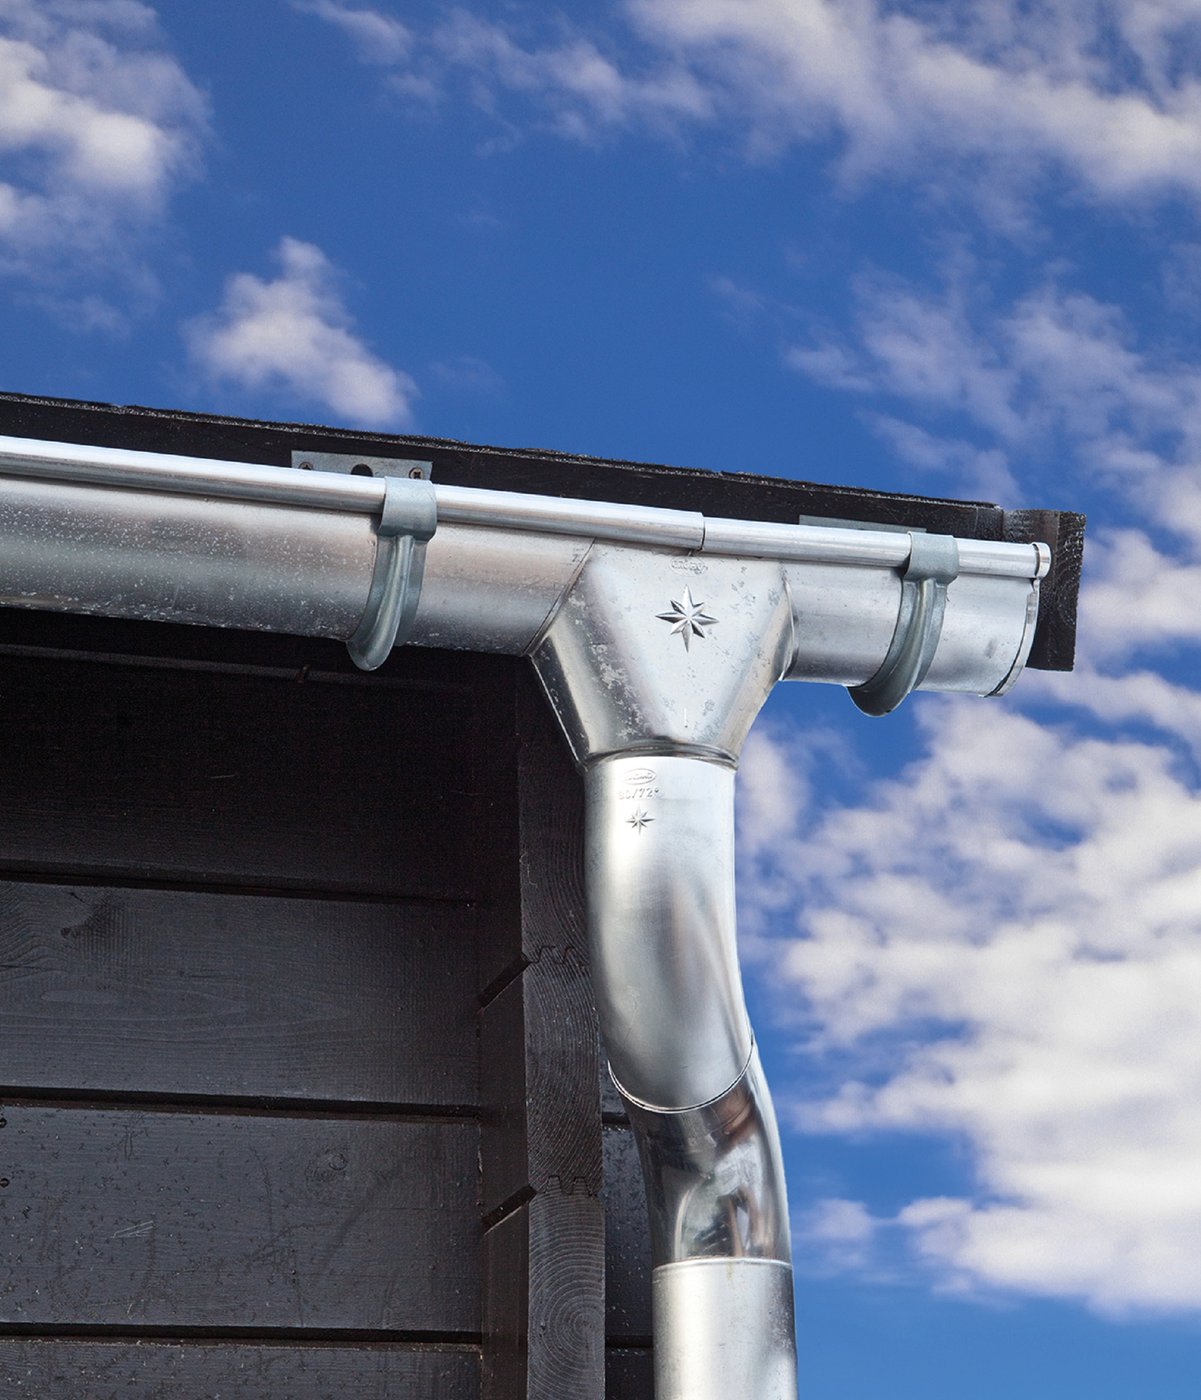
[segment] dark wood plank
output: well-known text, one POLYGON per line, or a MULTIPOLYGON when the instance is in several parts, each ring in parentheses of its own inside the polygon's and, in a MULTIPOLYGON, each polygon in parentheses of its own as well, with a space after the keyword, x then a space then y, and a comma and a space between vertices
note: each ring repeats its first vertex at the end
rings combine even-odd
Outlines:
POLYGON ((468 690, 401 693, 393 686, 298 683, 293 679, 89 664, 67 660, 8 656, 2 676, 6 720, 0 745, 5 821, 0 843, 0 869, 58 872, 77 878, 100 874, 181 882, 466 899, 474 893, 480 855, 470 860, 475 815, 470 764, 464 762, 463 735, 470 730, 473 706, 468 690))
POLYGON ((482 1394, 485 1400, 600 1400, 604 1393, 603 1244, 604 1223, 601 1202, 581 1191, 572 1194, 549 1190, 538 1195, 490 1229, 485 1239, 485 1341, 482 1394))
POLYGON ((478 1135, 474 1124, 119 1111, 15 1105, 5 1109, 0 1141, 0 1324, 38 1326, 335 1328, 475 1333, 479 1326, 477 1169, 478 1135))
POLYGON ((604 1252, 596 1023, 586 959, 581 869, 581 788, 553 719, 528 674, 522 671, 496 708, 511 727, 511 744, 491 776, 503 821, 505 878, 494 888, 492 905, 482 914, 481 979, 486 986, 481 1020, 482 1176, 486 1220, 495 1220, 486 1237, 483 1394, 490 1400, 602 1400, 604 1389, 604 1252))
POLYGON ((1016 510, 1005 512, 1005 539, 1020 543, 1043 542, 1051 546, 1052 554, 1051 571, 1040 587, 1038 626, 1027 664, 1032 669, 1069 671, 1074 663, 1077 624, 1077 608, 1083 564, 1086 517, 1079 513, 1042 510, 1016 510))
POLYGON ((586 910, 583 887, 583 788, 563 735, 528 664, 524 663, 486 697, 483 708, 496 717, 489 736, 487 789, 491 794, 491 819, 498 835, 497 877, 489 893, 481 926, 480 983, 485 1000, 546 948, 570 949, 587 960, 586 910))
POLYGON ((350 903, 323 900, 45 884, 0 883, 0 971, 5 999, 0 1024, 0 1084, 12 1089, 281 1098, 411 1105, 473 1105, 479 1102, 473 916, 463 905, 350 903))
POLYGON ((482 1153, 485 1216, 524 1194, 548 1189, 599 1194, 602 1174, 595 1013, 588 970, 575 950, 547 949, 482 1010, 481 1067, 484 1126, 482 1153))
POLYGON ((612 1348, 607 1352, 606 1365, 606 1400, 654 1400, 653 1352, 648 1348, 612 1348))
POLYGON ((515 738, 504 764, 511 793, 501 867, 505 875, 492 908, 481 915, 481 979, 490 983, 481 1017, 481 1066, 485 1129, 482 1142, 485 1216, 553 1182, 557 1189, 600 1192, 601 1177, 596 1020, 588 969, 582 870, 582 788, 556 724, 531 675, 522 670, 505 699, 515 738))
POLYGON ((651 1263, 647 1215, 642 1172, 633 1133, 629 1128, 610 1126, 604 1132, 604 1174, 606 1303, 606 1332, 610 1339, 648 1339, 651 1335, 651 1263))
POLYGON ((438 1350, 386 1345, 301 1347, 220 1343, 193 1343, 0 1340, 0 1393, 12 1400, 217 1400, 344 1400, 475 1400, 479 1397, 479 1354, 470 1349, 438 1350))

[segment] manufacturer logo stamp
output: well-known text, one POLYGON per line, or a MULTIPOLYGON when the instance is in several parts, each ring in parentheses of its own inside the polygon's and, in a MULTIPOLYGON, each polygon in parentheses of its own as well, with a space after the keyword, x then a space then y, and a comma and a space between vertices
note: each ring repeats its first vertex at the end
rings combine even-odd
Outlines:
POLYGON ((657 776, 654 770, 649 768, 633 769, 626 776, 617 797, 621 801, 630 801, 644 803, 652 800, 660 795, 660 790, 657 784, 657 776))

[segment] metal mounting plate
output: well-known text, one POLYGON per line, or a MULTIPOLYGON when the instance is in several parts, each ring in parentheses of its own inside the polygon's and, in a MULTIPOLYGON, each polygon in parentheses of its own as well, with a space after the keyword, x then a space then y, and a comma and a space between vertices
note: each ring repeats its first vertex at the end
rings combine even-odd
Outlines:
POLYGON ((365 455, 302 451, 293 451, 291 464, 293 468, 362 476, 385 477, 400 477, 412 479, 430 480, 433 465, 428 461, 403 458, 388 458, 365 455))

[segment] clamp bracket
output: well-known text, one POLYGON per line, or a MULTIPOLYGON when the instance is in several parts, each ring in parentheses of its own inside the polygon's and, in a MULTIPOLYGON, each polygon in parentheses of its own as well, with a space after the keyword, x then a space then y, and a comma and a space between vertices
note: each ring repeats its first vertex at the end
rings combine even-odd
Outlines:
POLYGON ((421 591, 426 541, 435 533, 437 521, 435 490, 430 480, 431 465, 428 461, 324 452, 294 451, 291 455, 294 469, 374 477, 384 480, 385 495, 377 532, 376 556, 366 607, 355 632, 347 641, 348 652, 357 667, 370 671, 381 666, 395 646, 403 644, 412 628, 421 591))
POLYGON ((953 536, 910 533, 911 551, 902 580, 902 592, 896 627, 884 663, 865 684, 847 689, 858 709, 871 716, 883 716, 893 711, 924 680, 940 641, 948 586, 959 574, 958 544, 953 536))
POLYGON ((383 511, 377 527, 377 551, 367 604, 357 630, 346 642, 351 659, 362 670, 375 670, 385 661, 394 647, 405 642, 414 622, 421 589, 426 543, 434 534, 438 520, 434 486, 427 480, 386 476, 383 511))

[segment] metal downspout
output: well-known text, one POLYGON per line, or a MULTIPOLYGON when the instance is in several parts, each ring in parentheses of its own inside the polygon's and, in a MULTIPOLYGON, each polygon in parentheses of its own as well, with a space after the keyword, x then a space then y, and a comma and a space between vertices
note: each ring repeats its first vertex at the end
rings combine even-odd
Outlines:
POLYGON ((736 761, 746 732, 774 683, 785 673, 794 649, 791 602, 780 565, 761 561, 688 559, 596 546, 533 659, 584 775, 586 795, 586 875, 593 983, 611 1068, 638 1140, 646 1184, 652 1246, 656 1400, 793 1400, 797 1392, 788 1212, 778 1135, 743 998, 736 946, 733 797, 736 761))

